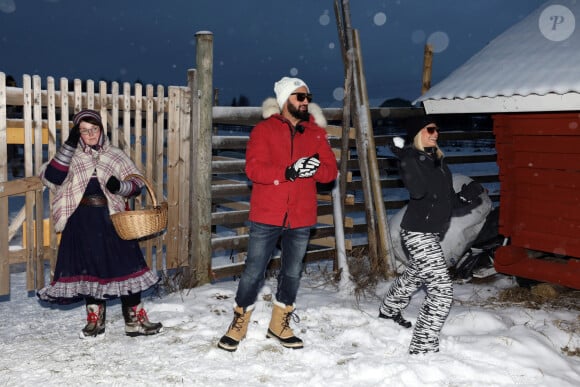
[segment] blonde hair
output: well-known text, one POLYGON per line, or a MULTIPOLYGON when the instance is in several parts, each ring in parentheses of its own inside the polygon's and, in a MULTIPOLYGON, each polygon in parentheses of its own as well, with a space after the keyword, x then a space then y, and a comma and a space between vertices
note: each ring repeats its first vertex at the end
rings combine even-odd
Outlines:
MULTIPOLYGON (((417 149, 421 151, 425 150, 423 145, 421 142, 421 133, 424 128, 421 128, 423 129, 419 130, 413 139, 413 146, 417 149)), ((436 154, 438 159, 442 159, 444 157, 444 153, 436 143, 436 154)))

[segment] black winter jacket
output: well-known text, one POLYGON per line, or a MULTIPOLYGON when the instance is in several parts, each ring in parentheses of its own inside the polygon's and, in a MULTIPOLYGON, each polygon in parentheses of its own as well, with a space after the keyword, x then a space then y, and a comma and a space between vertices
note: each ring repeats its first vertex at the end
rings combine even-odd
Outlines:
POLYGON ((449 226, 453 210, 464 206, 457 196, 453 188, 452 175, 444 159, 439 159, 435 156, 410 146, 403 149, 400 153, 400 175, 410 195, 410 199, 400 227, 411 232, 436 233, 444 235, 449 226))

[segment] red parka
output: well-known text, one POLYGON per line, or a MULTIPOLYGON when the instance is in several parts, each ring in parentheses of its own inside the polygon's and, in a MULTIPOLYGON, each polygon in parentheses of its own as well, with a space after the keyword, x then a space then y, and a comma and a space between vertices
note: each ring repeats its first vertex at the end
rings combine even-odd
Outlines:
POLYGON ((273 115, 257 124, 251 131, 246 153, 246 173, 252 184, 249 219, 255 222, 291 228, 313 226, 317 220, 317 197, 316 182, 327 183, 337 179, 337 162, 328 142, 326 130, 315 123, 312 114, 309 122, 301 122, 304 132, 296 131, 290 122, 278 113, 273 115), (285 177, 286 168, 300 158, 311 156, 318 153, 321 164, 312 178, 298 178, 294 181, 288 181, 285 177))

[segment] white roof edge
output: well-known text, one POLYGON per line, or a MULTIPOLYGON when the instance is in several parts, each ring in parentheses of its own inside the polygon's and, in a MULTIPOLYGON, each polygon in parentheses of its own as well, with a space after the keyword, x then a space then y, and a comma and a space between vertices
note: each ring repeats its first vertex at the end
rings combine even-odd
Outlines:
POLYGON ((551 93, 544 95, 533 95, 521 96, 517 95, 473 98, 457 99, 428 99, 423 101, 426 114, 443 114, 466 113, 510 113, 533 112, 572 111, 580 111, 580 93, 570 92, 572 93, 560 94, 551 93))

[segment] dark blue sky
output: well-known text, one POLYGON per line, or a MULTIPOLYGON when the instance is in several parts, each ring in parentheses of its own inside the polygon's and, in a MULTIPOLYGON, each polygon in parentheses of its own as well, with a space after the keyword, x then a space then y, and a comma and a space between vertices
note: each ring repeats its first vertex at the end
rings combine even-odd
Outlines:
MULTIPOLYGON (((85 79, 99 79, 169 85, 185 85, 187 69, 195 67, 195 34, 200 31, 212 31, 214 40, 214 87, 219 89, 220 105, 229 105, 236 96, 246 95, 254 107, 260 105, 263 99, 273 95, 273 83, 283 76, 296 76, 305 80, 323 108, 335 103, 343 83, 343 66, 332 0, 194 0, 0 0, 0 71, 15 77, 20 86, 22 74, 85 79)), ((538 0, 350 0, 352 25, 359 30, 369 97, 373 107, 388 98, 400 97, 413 100, 420 95, 424 45, 428 39, 436 47, 433 62, 433 85, 444 78, 494 38, 544 3, 538 0)))

